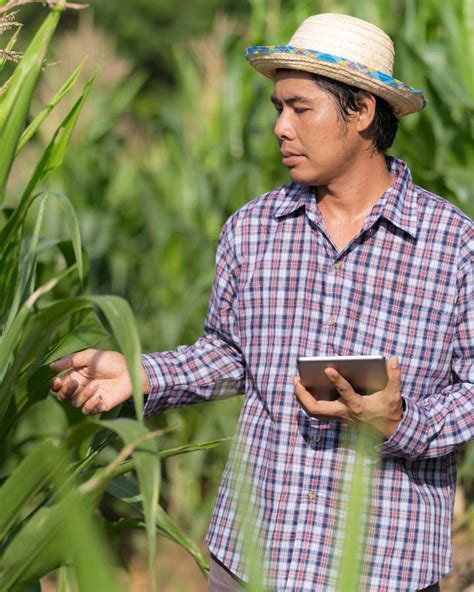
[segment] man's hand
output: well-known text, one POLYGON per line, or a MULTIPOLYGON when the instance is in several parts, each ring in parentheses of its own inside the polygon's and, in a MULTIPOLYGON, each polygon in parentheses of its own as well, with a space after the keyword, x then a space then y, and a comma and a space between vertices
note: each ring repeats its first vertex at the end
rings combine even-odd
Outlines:
MULTIPOLYGON (((50 365, 51 369, 56 372, 67 371, 63 375, 53 378, 50 385, 60 401, 67 401, 75 407, 80 408, 84 414, 102 413, 110 410, 130 398, 132 394, 132 385, 124 356, 117 352, 88 349, 76 353, 64 356, 50 365)), ((146 373, 142 370, 142 387, 145 394, 151 390, 146 373)))
POLYGON ((384 389, 371 395, 362 396, 356 393, 348 382, 334 368, 326 368, 325 374, 338 390, 340 398, 335 401, 324 401, 318 400, 305 389, 301 382, 299 377, 295 377, 294 382, 296 388, 295 393, 298 401, 309 415, 322 419, 335 419, 354 424, 363 422, 372 426, 387 439, 393 434, 403 415, 403 407, 401 394, 400 373, 399 363, 397 357, 391 357, 387 365, 388 377, 388 383, 384 389))

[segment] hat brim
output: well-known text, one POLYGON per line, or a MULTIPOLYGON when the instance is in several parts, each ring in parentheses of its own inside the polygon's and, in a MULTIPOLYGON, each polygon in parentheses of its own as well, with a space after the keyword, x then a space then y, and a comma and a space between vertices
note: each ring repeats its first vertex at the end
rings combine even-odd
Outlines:
POLYGON ((323 53, 313 50, 296 48, 292 46, 285 45, 283 46, 253 46, 248 48, 246 52, 246 58, 255 69, 268 78, 275 79, 276 69, 289 69, 305 71, 325 76, 370 92, 386 100, 392 107, 396 116, 403 116, 420 111, 427 104, 422 90, 415 89, 396 79, 384 73, 341 57, 323 53))

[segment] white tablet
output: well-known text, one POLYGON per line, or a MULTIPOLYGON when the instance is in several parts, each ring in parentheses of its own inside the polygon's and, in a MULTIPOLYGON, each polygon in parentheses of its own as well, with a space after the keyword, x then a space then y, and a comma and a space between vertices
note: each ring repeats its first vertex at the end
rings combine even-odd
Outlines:
POLYGON ((351 385, 356 393, 363 395, 368 395, 383 389, 388 381, 386 361, 383 355, 369 355, 367 356, 345 356, 323 357, 302 357, 298 359, 298 368, 302 383, 309 392, 317 399, 331 401, 338 399, 340 395, 334 386, 326 376, 324 370, 328 368, 335 368, 351 385))

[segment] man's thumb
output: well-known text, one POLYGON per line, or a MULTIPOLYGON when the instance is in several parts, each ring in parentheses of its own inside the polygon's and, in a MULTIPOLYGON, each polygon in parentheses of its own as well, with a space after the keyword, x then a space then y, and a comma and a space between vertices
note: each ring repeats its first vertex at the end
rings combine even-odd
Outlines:
POLYGON ((397 356, 391 356, 388 362, 387 366, 388 380, 388 384, 400 388, 400 367, 399 360, 397 356))
POLYGON ((70 369, 75 368, 79 368, 89 364, 94 354, 94 350, 90 349, 86 349, 78 352, 66 355, 50 364, 50 368, 55 372, 59 372, 70 369))

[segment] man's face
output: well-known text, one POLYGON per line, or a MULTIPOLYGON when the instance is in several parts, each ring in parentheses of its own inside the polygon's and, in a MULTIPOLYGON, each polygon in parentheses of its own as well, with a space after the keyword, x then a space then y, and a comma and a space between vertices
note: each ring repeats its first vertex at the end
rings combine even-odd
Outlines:
POLYGON ((278 113, 274 131, 279 143, 284 165, 288 168, 292 180, 307 185, 320 185, 329 183, 341 175, 361 148, 360 137, 351 120, 344 122, 337 109, 334 99, 325 91, 319 88, 310 73, 288 70, 278 70, 272 100, 278 113))

